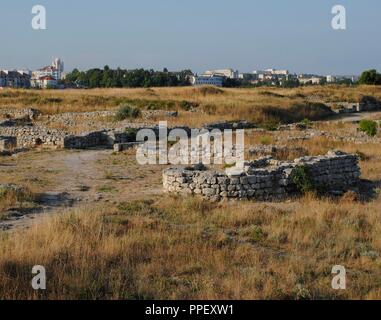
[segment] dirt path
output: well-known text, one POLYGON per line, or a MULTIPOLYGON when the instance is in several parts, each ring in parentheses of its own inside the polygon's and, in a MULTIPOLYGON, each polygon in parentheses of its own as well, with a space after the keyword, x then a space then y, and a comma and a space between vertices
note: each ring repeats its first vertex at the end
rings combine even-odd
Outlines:
MULTIPOLYGON (((38 207, 28 212, 22 212, 16 209, 10 211, 8 220, 0 222, 0 230, 12 230, 26 228, 39 221, 45 216, 60 212, 67 208, 84 206, 95 203, 116 203, 136 199, 147 196, 154 196, 161 193, 161 167, 157 166, 147 167, 142 167, 136 164, 134 155, 116 155, 110 150, 83 150, 81 151, 62 151, 43 153, 28 158, 27 154, 18 159, 16 164, 3 164, 2 171, 9 175, 10 182, 16 169, 19 175, 28 177, 31 173, 29 171, 34 169, 37 177, 41 178, 46 176, 49 181, 38 199, 38 207), (43 172, 38 176, 39 172, 43 172)), ((36 180, 35 175, 31 180, 36 180)))
POLYGON ((366 119, 375 115, 380 112, 361 112, 359 113, 351 113, 338 115, 334 117, 331 121, 352 122, 358 122, 364 119, 366 119))

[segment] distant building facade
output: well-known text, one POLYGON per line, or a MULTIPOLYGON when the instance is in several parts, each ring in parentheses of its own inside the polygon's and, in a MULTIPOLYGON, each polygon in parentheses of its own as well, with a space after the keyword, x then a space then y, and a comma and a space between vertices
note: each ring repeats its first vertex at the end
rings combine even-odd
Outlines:
POLYGON ((43 76, 45 77, 41 77, 38 79, 32 79, 32 87, 37 88, 45 89, 52 88, 56 88, 58 84, 57 80, 54 77, 50 76, 43 76))
POLYGON ((64 63, 60 58, 56 58, 51 65, 38 70, 32 72, 31 86, 35 88, 40 88, 44 89, 49 88, 54 88, 58 86, 58 81, 63 79, 64 63))
POLYGON ((201 75, 203 76, 192 76, 190 80, 192 85, 195 86, 210 85, 220 87, 223 87, 224 77, 216 75, 209 75, 211 76, 205 75, 201 75))
POLYGON ((19 71, 13 70, 14 71, 6 70, 0 70, 0 87, 2 88, 6 87, 13 88, 29 88, 31 85, 31 78, 29 73, 23 71, 19 71))
POLYGON ((204 73, 203 76, 218 76, 227 78, 232 79, 238 79, 239 77, 239 72, 232 69, 220 69, 218 70, 209 70, 204 73))
POLYGON ((323 82, 323 78, 318 76, 310 75, 299 75, 298 78, 300 84, 305 85, 311 84, 314 85, 318 85, 322 83, 323 82))
POLYGON ((329 75, 325 77, 327 78, 326 79, 327 83, 335 83, 337 80, 335 76, 329 75))
POLYGON ((269 68, 271 69, 260 70, 256 70, 252 73, 255 77, 253 84, 263 83, 264 82, 274 84, 274 85, 278 83, 283 82, 286 80, 289 80, 290 76, 289 71, 284 69, 277 69, 269 68))

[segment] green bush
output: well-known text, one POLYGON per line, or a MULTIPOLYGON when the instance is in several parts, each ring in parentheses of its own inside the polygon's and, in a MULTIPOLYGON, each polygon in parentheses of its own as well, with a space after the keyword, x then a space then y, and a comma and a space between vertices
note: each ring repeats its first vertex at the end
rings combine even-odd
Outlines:
POLYGON ((312 121, 306 118, 306 119, 303 120, 299 123, 302 125, 306 127, 307 128, 311 128, 313 124, 312 121))
POLYGON ((251 242, 256 243, 262 242, 266 239, 266 235, 262 229, 261 227, 255 225, 251 227, 250 234, 250 238, 251 242))
POLYGON ((310 192, 315 191, 315 188, 312 181, 311 175, 309 171, 308 167, 304 166, 299 166, 295 168, 292 174, 292 180, 293 184, 295 184, 298 191, 302 194, 304 194, 310 192))
POLYGON ((195 108, 196 106, 197 108, 197 104, 187 101, 181 101, 180 104, 180 108, 186 111, 189 111, 195 108))
POLYGON ((141 111, 138 108, 132 107, 128 105, 121 105, 114 118, 117 121, 122 121, 126 119, 133 119, 137 118, 141 115, 141 111))
POLYGON ((361 120, 359 126, 360 131, 365 132, 367 135, 372 137, 376 135, 378 130, 378 125, 375 121, 367 120, 361 120))
POLYGON ((263 128, 268 131, 276 131, 278 128, 280 124, 278 121, 272 119, 270 120, 269 120, 263 123, 263 128))

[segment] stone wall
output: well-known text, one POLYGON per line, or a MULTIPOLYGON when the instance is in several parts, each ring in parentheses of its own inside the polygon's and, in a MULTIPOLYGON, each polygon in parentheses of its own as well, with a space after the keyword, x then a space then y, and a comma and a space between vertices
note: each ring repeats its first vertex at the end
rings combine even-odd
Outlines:
POLYGON ((260 157, 271 156, 279 159, 280 156, 285 155, 283 156, 290 154, 298 154, 298 156, 304 156, 308 155, 308 150, 302 147, 295 146, 279 145, 267 145, 259 144, 261 145, 252 146, 248 148, 248 152, 250 156, 260 157))
POLYGON ((220 131, 229 130, 252 129, 254 129, 258 127, 258 125, 252 122, 247 121, 243 120, 238 120, 240 121, 221 121, 207 124, 203 127, 207 130, 211 131, 215 129, 222 130, 220 131))
POLYGON ((313 187, 337 194, 342 193, 356 186, 361 175, 357 156, 343 153, 338 151, 331 151, 326 156, 312 157, 305 157, 297 159, 292 162, 283 162, 275 161, 270 158, 260 159, 251 163, 245 163, 244 167, 239 172, 235 169, 230 172, 204 171, 191 168, 171 168, 163 171, 163 181, 164 191, 170 193, 177 193, 201 196, 208 200, 217 201, 224 199, 250 199, 263 201, 268 200, 281 200, 296 193, 297 189, 293 178, 297 167, 307 167, 313 187))
POLYGON ((14 119, 27 117, 32 120, 34 120, 39 116, 41 115, 40 111, 36 109, 30 108, 23 109, 13 108, 0 108, 0 119, 14 119))
POLYGON ((381 101, 371 96, 363 96, 361 99, 358 112, 371 111, 381 111, 381 101))
POLYGON ((99 131, 97 132, 86 133, 78 136, 71 135, 64 138, 64 142, 63 147, 69 149, 85 149, 97 147, 101 147, 110 148, 113 146, 114 142, 113 140, 110 140, 107 131, 99 131))
POLYGON ((16 137, 17 139, 17 146, 21 148, 22 147, 33 147, 37 145, 42 145, 59 147, 63 147, 63 143, 66 133, 62 131, 54 129, 49 129, 44 127, 34 126, 25 126, 23 127, 4 127, 0 128, 0 135, 16 137))

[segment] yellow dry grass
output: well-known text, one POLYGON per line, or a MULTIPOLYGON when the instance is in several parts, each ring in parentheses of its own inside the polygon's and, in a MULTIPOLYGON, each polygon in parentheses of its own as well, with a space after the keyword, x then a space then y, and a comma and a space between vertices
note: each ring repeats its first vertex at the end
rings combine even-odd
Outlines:
MULTIPOLYGON (((281 203, 236 202, 213 204, 194 198, 145 196, 141 201, 111 202, 68 210, 52 217, 28 230, 0 234, 0 299, 381 299, 381 213, 380 190, 376 190, 375 198, 366 202, 359 202, 350 193, 340 199, 321 198, 311 195, 281 203), (47 271, 47 290, 38 292, 31 289, 32 269, 33 265, 44 265, 47 271), (335 291, 331 287, 333 265, 344 265, 348 273, 347 291, 335 291)), ((190 125, 211 120, 234 119, 251 119, 256 110, 268 105, 284 108, 313 96, 315 100, 336 101, 357 99, 362 95, 372 95, 381 99, 381 90, 374 87, 347 88, 330 86, 292 89, 225 89, 212 93, 192 88, 42 91, 32 92, 40 97, 35 106, 47 113, 113 109, 122 100, 149 101, 191 101, 197 103, 206 113, 185 113, 178 118, 190 125), (59 99, 51 108, 53 99, 59 99)), ((318 137, 308 140, 288 143, 307 149, 310 155, 324 154, 332 148, 361 155, 362 178, 379 183, 381 178, 381 149, 374 143, 359 144, 338 142, 326 137, 318 137)), ((44 169, 44 165, 22 168, 19 162, 6 178, 40 188, 35 175, 46 185, 54 179, 44 169), (26 182, 23 171, 33 169, 33 183, 26 182)), ((30 91, 5 91, 0 92, 0 106, 30 107, 25 100, 30 91)), ((288 132, 253 132, 247 136, 247 144, 274 144, 279 136, 288 132)), ((355 128, 355 123, 316 123, 316 128, 334 133, 355 128)), ((105 164, 105 179, 111 179, 118 162, 123 160, 123 154, 105 164)), ((128 162, 124 163, 132 172, 137 170, 128 162)), ((39 156, 34 152, 24 156, 32 158, 39 156)), ((11 201, 3 204, 6 209, 15 202, 11 201)))
POLYGON ((63 215, 52 218, 24 233, 16 233, 3 238, 0 243, 0 298, 7 299, 354 299, 372 299, 381 298, 380 263, 381 242, 379 236, 381 229, 380 198, 368 204, 354 202, 346 199, 335 201, 307 196, 299 201, 281 205, 273 204, 235 203, 209 204, 195 198, 164 198, 155 201, 145 200, 120 204, 116 207, 103 207, 72 210, 63 215), (348 272, 348 290, 336 291, 331 288, 331 270, 334 265, 344 265, 348 272), (47 271, 47 290, 38 292, 30 288, 31 270, 34 265, 44 265, 47 271))
POLYGON ((223 120, 235 120, 239 119, 263 121, 269 120, 269 116, 264 112, 264 108, 273 107, 280 109, 286 109, 296 104, 303 104, 309 101, 327 102, 342 101, 357 101, 364 95, 371 95, 379 99, 381 98, 381 88, 373 86, 347 87, 333 86, 318 86, 314 87, 304 87, 293 89, 271 88, 236 89, 217 89, 205 87, 197 88, 189 87, 171 88, 107 89, 75 90, 46 90, 42 91, 30 90, 16 90, 8 89, 0 91, 0 108, 11 107, 19 108, 36 107, 46 114, 54 114, 66 112, 79 112, 105 110, 115 110, 121 103, 128 103, 142 108, 151 107, 181 110, 181 101, 190 102, 198 106, 195 112, 181 112, 180 117, 171 121, 175 124, 186 124, 192 126, 197 126, 208 121, 223 120))

